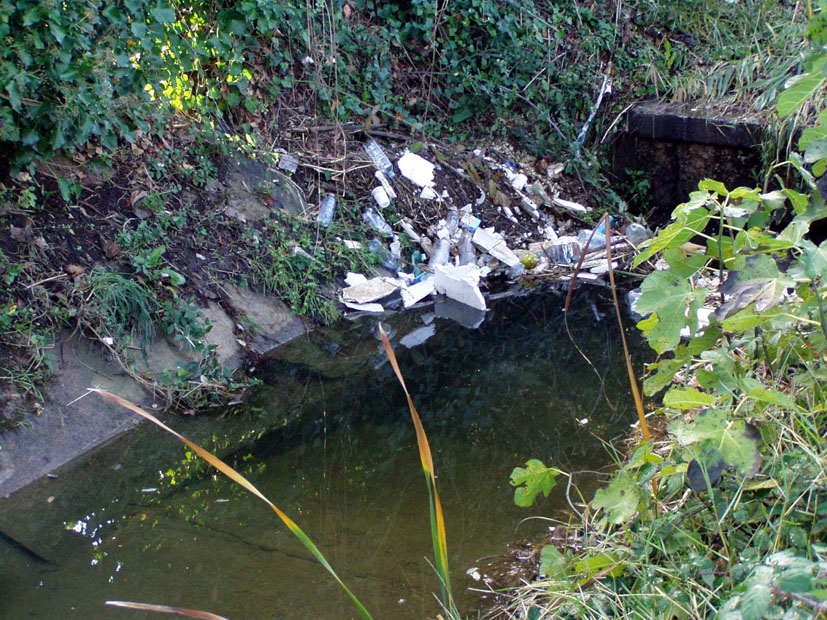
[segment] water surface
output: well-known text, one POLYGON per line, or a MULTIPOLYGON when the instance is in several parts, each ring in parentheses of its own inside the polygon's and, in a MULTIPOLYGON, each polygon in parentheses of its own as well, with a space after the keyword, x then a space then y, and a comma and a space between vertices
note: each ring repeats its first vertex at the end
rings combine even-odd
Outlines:
MULTIPOLYGON (((469 612, 479 605, 465 571, 502 552, 508 542, 539 536, 549 523, 534 516, 568 518, 564 483, 530 509, 516 508, 508 478, 512 469, 533 457, 571 473, 588 499, 598 481, 593 472, 610 463, 599 439, 623 434, 635 417, 625 380, 619 337, 606 301, 582 293, 570 317, 573 337, 590 362, 579 353, 565 331, 560 298, 551 294, 497 303, 477 329, 467 329, 429 309, 383 318, 431 442, 446 519, 452 576, 462 611, 469 612)), ((146 449, 123 451, 62 474, 82 482, 56 513, 48 508, 48 485, 31 501, 32 519, 48 522, 48 535, 39 533, 39 551, 53 563, 45 564, 0 543, 0 615, 4 618, 137 618, 157 616, 105 608, 104 600, 133 600, 205 609, 230 618, 357 618, 351 603, 266 506, 205 467, 168 439, 158 438, 166 449, 108 497, 107 480, 116 481, 129 459, 145 457, 146 449)), ((264 385, 231 424, 247 423, 244 445, 226 457, 314 539, 336 570, 376 618, 421 619, 439 613, 428 521, 428 500, 408 408, 375 335, 377 319, 369 318, 318 331, 280 351, 278 358, 259 365, 264 385)), ((211 420, 219 449, 228 450, 222 428, 230 419, 211 420)), ((187 421, 180 421, 178 429, 187 434, 187 421)))

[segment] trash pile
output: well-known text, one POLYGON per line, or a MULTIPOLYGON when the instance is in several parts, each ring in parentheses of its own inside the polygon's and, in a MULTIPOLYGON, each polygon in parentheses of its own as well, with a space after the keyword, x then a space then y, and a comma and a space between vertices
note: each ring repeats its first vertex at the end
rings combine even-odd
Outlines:
MULTIPOLYGON (((390 273, 369 278, 360 274, 349 274, 340 301, 352 311, 379 313, 402 306, 408 308, 433 295, 441 295, 478 311, 486 311, 486 299, 482 292, 494 282, 540 279, 567 283, 580 262, 579 280, 604 286, 607 272, 605 224, 594 230, 587 228, 582 218, 591 210, 580 203, 562 198, 555 180, 562 175, 564 164, 547 165, 540 174, 536 170, 524 171, 510 160, 502 164, 479 149, 468 155, 465 161, 454 166, 442 152, 432 149, 436 163, 407 148, 394 162, 376 141, 371 139, 363 147, 374 169, 375 186, 371 191, 372 205, 362 210, 361 217, 375 235, 367 249, 379 257, 382 267, 390 273), (392 226, 382 214, 391 204, 402 218, 392 226), (417 248, 403 258, 402 246, 417 248)), ((648 231, 638 223, 630 223, 622 234, 612 234, 612 270, 632 258, 636 247, 648 237, 648 231)), ((327 228, 335 217, 336 197, 328 193, 321 201, 316 221, 327 228)), ((357 242, 341 240, 349 248, 359 247, 357 242)))

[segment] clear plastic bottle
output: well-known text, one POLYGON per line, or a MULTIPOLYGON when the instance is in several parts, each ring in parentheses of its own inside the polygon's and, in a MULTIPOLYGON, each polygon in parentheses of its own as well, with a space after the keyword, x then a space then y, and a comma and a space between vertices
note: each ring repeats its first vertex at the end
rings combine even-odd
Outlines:
POLYGON ((370 252, 379 256, 382 261, 382 266, 392 271, 398 271, 399 267, 399 261, 384 245, 379 239, 374 238, 369 243, 368 248, 370 252))
POLYGON ((450 242, 446 239, 438 238, 435 242, 431 253, 428 265, 432 271, 437 265, 445 265, 448 261, 450 257, 450 242))
POLYGON ((369 207, 363 213, 363 218, 375 231, 384 236, 391 236, 393 231, 391 227, 384 219, 381 215, 377 213, 374 209, 369 207))
POLYGON ((572 241, 573 242, 562 243, 553 245, 546 248, 545 252, 551 263, 558 264, 570 264, 576 261, 581 256, 581 247, 579 243, 572 241))
POLYGON ((452 237, 457 230, 460 222, 460 217, 459 213, 457 209, 449 209, 448 213, 445 219, 447 230, 452 237))
POLYGON ((327 228, 332 221, 336 206, 336 197, 328 193, 322 201, 317 218, 317 220, 323 227, 327 228))
POLYGON ((395 174, 393 170, 393 165, 379 144, 374 140, 369 140, 364 146, 365 151, 378 170, 382 171, 386 175, 390 178, 394 178, 395 174))
POLYGON ((590 230, 581 230, 578 234, 578 240, 582 248, 584 253, 593 252, 606 248, 606 237, 598 229, 593 236, 590 230))
POLYGON ((394 189, 390 183, 388 177, 380 170, 376 170, 374 174, 375 177, 380 183, 389 197, 390 201, 396 201, 397 195, 394 189))
POLYGON ((626 229, 625 235, 627 238, 633 245, 638 246, 648 238, 648 233, 645 227, 637 223, 630 223, 626 229))
POLYGON ((472 241, 472 235, 467 230, 463 230, 460 236, 458 244, 459 260, 460 266, 476 262, 476 253, 472 241))

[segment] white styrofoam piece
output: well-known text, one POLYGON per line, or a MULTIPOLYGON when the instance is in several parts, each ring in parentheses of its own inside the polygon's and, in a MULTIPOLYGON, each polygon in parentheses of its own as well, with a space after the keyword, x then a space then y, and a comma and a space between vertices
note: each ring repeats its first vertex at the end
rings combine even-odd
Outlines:
POLYGON ((480 276, 480 270, 476 265, 470 264, 457 267, 449 264, 435 266, 434 285, 437 292, 468 306, 480 310, 486 310, 486 304, 478 285, 480 276))
POLYGON ((472 241, 477 247, 493 256, 509 267, 513 267, 519 262, 519 258, 509 249, 505 241, 501 236, 493 234, 491 228, 477 228, 473 235, 472 241))
POLYGON ((407 308, 417 303, 434 292, 434 279, 429 277, 419 282, 407 287, 403 287, 400 292, 403 300, 403 305, 407 308))

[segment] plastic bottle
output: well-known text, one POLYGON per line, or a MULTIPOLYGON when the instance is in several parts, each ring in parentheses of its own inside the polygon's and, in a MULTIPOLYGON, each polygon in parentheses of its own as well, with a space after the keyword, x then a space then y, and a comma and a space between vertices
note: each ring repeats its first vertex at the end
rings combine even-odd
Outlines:
POLYGON ((278 168, 292 175, 297 169, 298 165, 298 160, 290 154, 284 154, 280 156, 278 163, 278 168))
POLYGON ((369 140, 364 146, 365 151, 378 170, 382 172, 390 178, 394 178, 393 165, 379 144, 374 140, 369 140))
POLYGON ((371 208, 367 208, 363 213, 363 218, 375 231, 384 236, 392 236, 392 227, 385 221, 383 217, 371 208))
POLYGON ((578 234, 578 241, 580 244, 584 253, 592 252, 606 248, 606 240, 605 235, 599 232, 595 232, 593 237, 590 230, 581 230, 578 234), (591 241, 588 240, 591 236, 591 241))
POLYGON ((368 248, 370 252, 377 255, 382 261, 382 266, 392 271, 398 271, 399 267, 399 263, 398 261, 379 239, 374 238, 369 243, 368 248))
POLYGON ((450 244, 448 240, 438 238, 434 243, 433 248, 428 265, 432 271, 437 265, 444 265, 448 262, 450 255, 450 244))
POLYGON ((448 231, 450 236, 453 236, 457 230, 459 226, 460 220, 460 215, 458 209, 449 209, 448 213, 445 220, 448 231))
POLYGON ((376 170, 374 174, 375 177, 380 183, 389 197, 390 201, 396 200, 397 196, 395 191, 389 181, 388 177, 380 170, 376 170))
POLYGON ((627 238, 633 245, 638 246, 648 238, 648 233, 645 227, 637 223, 631 223, 627 226, 625 234, 627 238))
POLYGON ((317 220, 323 227, 327 228, 332 221, 336 206, 336 197, 328 193, 322 201, 317 218, 317 220))
POLYGON ((383 187, 377 187, 372 190, 371 194, 378 207, 381 209, 387 208, 390 204, 390 199, 388 195, 383 187))
POLYGON ((472 235, 465 229, 461 234, 458 242, 459 262, 460 266, 472 263, 474 263, 476 259, 476 253, 472 241, 472 235))
POLYGON ((577 241, 562 243, 553 245, 546 248, 545 252, 551 263, 558 264, 570 264, 577 260, 581 254, 581 246, 577 241))

